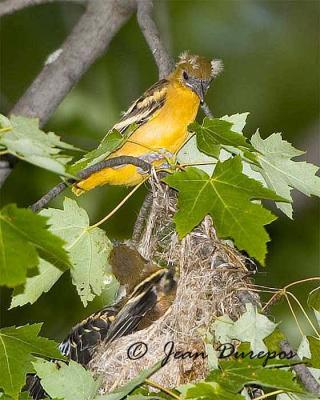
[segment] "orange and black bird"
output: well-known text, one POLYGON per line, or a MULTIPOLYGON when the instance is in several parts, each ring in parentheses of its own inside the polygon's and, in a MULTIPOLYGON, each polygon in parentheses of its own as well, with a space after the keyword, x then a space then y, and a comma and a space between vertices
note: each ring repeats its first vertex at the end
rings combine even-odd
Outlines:
MULTIPOLYGON (((187 126, 195 120, 200 104, 204 102, 205 95, 212 81, 222 71, 222 62, 218 60, 210 60, 198 55, 191 55, 186 52, 180 56, 175 68, 166 78, 159 81, 146 91, 142 96, 138 98, 124 114, 119 122, 115 124, 111 130, 115 129, 124 135, 130 130, 128 138, 121 147, 112 153, 107 158, 122 156, 132 156, 140 158, 157 166, 161 165, 165 160, 168 154, 174 156, 184 143, 188 135, 187 126)), ((132 165, 128 165, 120 167, 103 169, 76 183, 73 190, 77 195, 101 185, 125 185, 129 186, 138 184, 143 180, 143 176, 137 167, 132 165)))
MULTIPOLYGON (((176 284, 173 274, 170 270, 161 268, 155 264, 144 259, 136 250, 124 245, 114 246, 110 257, 113 273, 121 284, 120 298, 114 305, 106 307, 91 315, 73 328, 59 346, 61 353, 68 358, 81 364, 86 367, 92 358, 97 347, 102 343, 110 343, 116 339, 147 327, 164 314, 173 302, 175 296, 176 284)), ((49 397, 41 385, 41 380, 37 375, 28 374, 25 388, 33 399, 37 400, 49 397)), ((61 361, 52 359, 58 368, 61 361)))

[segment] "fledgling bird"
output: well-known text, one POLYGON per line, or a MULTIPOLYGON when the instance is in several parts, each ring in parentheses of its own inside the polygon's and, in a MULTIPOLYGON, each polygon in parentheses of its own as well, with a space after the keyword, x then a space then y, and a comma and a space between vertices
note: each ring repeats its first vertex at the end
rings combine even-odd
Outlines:
MULTIPOLYGON (((204 102, 205 95, 212 81, 222 70, 222 62, 218 60, 210 60, 198 55, 191 55, 185 51, 180 57, 173 72, 164 79, 160 80, 150 88, 139 98, 134 102, 118 123, 115 124, 111 130, 115 129, 124 135, 129 128, 135 127, 123 145, 106 158, 121 156, 131 156, 138 157, 154 165, 161 165, 165 160, 167 154, 173 155, 181 148, 187 137, 187 126, 195 120, 200 104, 204 102)), ((72 190, 78 195, 103 184, 116 185, 125 185, 130 186, 138 184, 143 180, 143 176, 137 167, 130 165, 120 167, 104 169, 91 175, 87 178, 76 183, 72 190)))
MULTIPOLYGON (((160 268, 155 264, 144 259, 136 250, 124 245, 114 247, 110 256, 110 262, 114 274, 122 286, 122 297, 116 304, 104 308, 94 313, 72 328, 68 336, 61 342, 59 349, 64 356, 83 365, 87 366, 100 343, 111 343, 116 339, 147 327, 166 312, 174 300, 176 287, 176 282, 172 273, 169 269, 160 268)), ((38 400, 49 397, 41 385, 41 379, 36 374, 28 374, 25 388, 34 400, 38 400)), ((59 363, 64 362, 54 359, 50 359, 59 369, 59 363)))

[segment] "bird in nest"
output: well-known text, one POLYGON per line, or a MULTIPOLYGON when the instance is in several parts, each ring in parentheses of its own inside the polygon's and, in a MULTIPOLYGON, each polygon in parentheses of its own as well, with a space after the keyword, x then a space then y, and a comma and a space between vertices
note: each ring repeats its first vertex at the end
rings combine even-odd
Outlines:
MULTIPOLYGON (((95 352, 102 343, 106 345, 119 338, 148 327, 168 310, 175 297, 176 283, 173 272, 168 269, 160 268, 155 264, 144 259, 136 250, 124 245, 118 245, 113 248, 110 257, 110 262, 114 275, 121 284, 118 299, 114 305, 105 307, 94 313, 72 328, 68 335, 59 346, 62 355, 87 367, 95 352)), ((34 374, 28 374, 24 390, 28 391, 31 397, 35 400, 45 399, 49 397, 42 386, 40 378, 34 374)), ((55 359, 50 359, 59 369, 61 362, 69 362, 55 359)))
MULTIPOLYGON (((223 66, 221 60, 209 60, 204 57, 186 52, 180 56, 175 68, 166 78, 159 81, 149 88, 142 96, 137 99, 123 115, 119 122, 115 124, 109 132, 116 130, 122 134, 126 139, 123 144, 109 155, 106 159, 122 156, 133 156, 139 158, 156 166, 161 166, 181 148, 188 136, 187 126, 195 120, 200 104, 203 104, 205 95, 214 78, 222 71, 223 66)), ((142 172, 135 166, 129 165, 119 167, 103 169, 74 184, 73 190, 77 195, 101 185, 124 185, 131 186, 140 183, 144 178, 142 172)), ((105 139, 97 150, 102 152, 105 139)))

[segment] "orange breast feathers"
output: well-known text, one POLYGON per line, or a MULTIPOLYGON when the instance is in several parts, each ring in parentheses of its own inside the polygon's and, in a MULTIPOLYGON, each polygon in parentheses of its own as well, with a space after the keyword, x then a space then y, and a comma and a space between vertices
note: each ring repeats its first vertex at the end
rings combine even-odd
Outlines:
MULTIPOLYGON (((121 148, 111 154, 108 158, 126 155, 140 157, 155 154, 162 150, 172 153, 176 153, 180 148, 187 137, 187 128, 189 124, 195 120, 200 103, 199 98, 191 89, 184 86, 179 82, 175 81, 169 81, 166 87, 166 93, 164 102, 161 108, 155 111, 145 123, 135 130, 121 148)), ((86 179, 77 183, 74 191, 79 194, 83 191, 88 191, 97 186, 106 184, 113 185, 136 185, 142 181, 143 177, 135 166, 128 165, 123 167, 113 168, 107 168, 93 174, 86 179)), ((153 162, 159 164, 159 160, 153 162)))

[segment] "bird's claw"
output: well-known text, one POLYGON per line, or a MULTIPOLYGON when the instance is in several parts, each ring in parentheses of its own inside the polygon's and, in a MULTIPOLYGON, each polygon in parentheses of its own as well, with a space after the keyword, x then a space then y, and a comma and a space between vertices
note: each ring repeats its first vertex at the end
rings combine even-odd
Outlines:
MULTIPOLYGON (((169 168, 170 164, 169 159, 171 159, 175 156, 172 153, 163 148, 160 148, 157 152, 147 153, 138 157, 140 159, 150 164, 154 163, 155 161, 159 161, 165 159, 168 161, 160 166, 164 168, 169 168)), ((138 168, 138 172, 141 174, 145 174, 149 172, 141 168, 138 168)))

